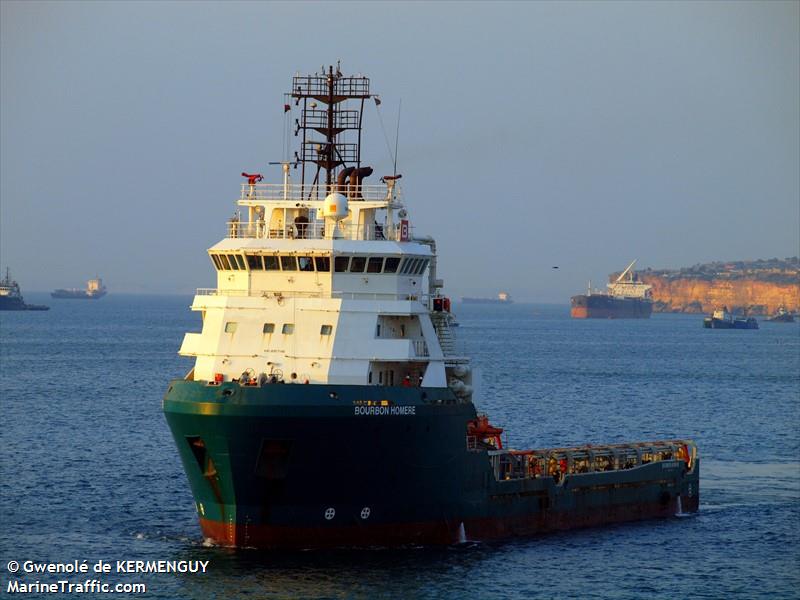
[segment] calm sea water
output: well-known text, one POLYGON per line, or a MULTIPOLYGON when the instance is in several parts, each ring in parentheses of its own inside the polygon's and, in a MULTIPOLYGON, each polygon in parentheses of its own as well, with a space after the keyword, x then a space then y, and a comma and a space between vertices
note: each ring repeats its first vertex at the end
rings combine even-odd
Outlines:
MULTIPOLYGON (((798 598, 800 590, 800 325, 762 323, 759 331, 704 331, 700 316, 656 315, 646 321, 572 321, 565 306, 457 306, 460 338, 483 373, 481 409, 507 430, 507 441, 513 448, 690 437, 698 443, 702 459, 700 513, 694 516, 565 533, 503 543, 470 543, 450 548, 289 553, 284 554, 205 547, 196 520, 191 495, 160 406, 168 380, 183 375, 192 365, 176 355, 184 332, 199 329, 199 317, 188 310, 191 298, 111 295, 97 302, 57 301, 27 293, 29 302, 48 302, 53 309, 45 313, 0 313, 2 420, 0 427, 0 595, 7 592, 7 561, 209 560, 207 574, 103 575, 105 583, 144 582, 150 598, 798 598)), ((21 575, 19 581, 82 581, 86 576, 21 575)))

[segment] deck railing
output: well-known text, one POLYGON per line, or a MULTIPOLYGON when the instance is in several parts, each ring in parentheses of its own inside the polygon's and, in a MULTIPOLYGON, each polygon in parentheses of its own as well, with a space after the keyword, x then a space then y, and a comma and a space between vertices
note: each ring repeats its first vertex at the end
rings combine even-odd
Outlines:
MULTIPOLYGON (((400 301, 413 302, 418 301, 426 305, 428 301, 427 295, 417 295, 386 293, 334 291, 328 295, 318 292, 291 290, 271 290, 267 291, 259 290, 204 288, 196 288, 196 296, 221 296, 242 297, 285 298, 321 298, 369 300, 400 301)), ((427 353, 427 345, 423 350, 427 353)))
MULTIPOLYGON (((339 186, 334 182, 330 185, 322 184, 299 184, 293 183, 285 184, 259 183, 251 185, 245 182, 241 186, 241 192, 240 201, 279 201, 283 200, 297 202, 323 201, 327 195, 333 192, 337 192, 347 196, 349 201, 387 201, 389 187, 384 184, 364 184, 350 186, 346 184, 339 186)), ((400 197, 400 186, 394 186, 393 192, 396 199, 400 197)))
POLYGON ((395 225, 394 235, 390 235, 384 226, 378 224, 356 225, 345 225, 322 221, 314 221, 307 223, 297 223, 279 228, 270 228, 265 221, 243 222, 234 220, 227 223, 227 237, 233 239, 239 238, 248 239, 338 239, 365 240, 375 240, 398 239, 399 235, 399 225, 395 225))
POLYGON ((423 338, 418 340, 412 340, 412 344, 415 357, 429 357, 429 352, 427 343, 423 338))

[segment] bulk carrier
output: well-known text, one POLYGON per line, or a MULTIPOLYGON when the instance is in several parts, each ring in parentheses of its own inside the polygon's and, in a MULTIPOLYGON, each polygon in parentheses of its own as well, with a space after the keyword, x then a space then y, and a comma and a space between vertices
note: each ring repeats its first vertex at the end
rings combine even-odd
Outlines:
POLYGON ((55 290, 51 293, 51 297, 55 299, 97 299, 101 298, 107 294, 107 289, 103 284, 102 279, 98 277, 87 281, 86 289, 79 289, 75 288, 69 289, 59 289, 55 290))
POLYGON ((449 312, 450 304, 437 273, 437 245, 431 237, 416 237, 394 173, 373 184, 364 181, 373 171, 362 163, 360 144, 365 103, 377 99, 366 76, 344 76, 336 66, 308 76, 295 76, 283 107, 301 142, 293 162, 298 182, 291 181, 291 163, 283 162, 283 183, 259 183, 260 174, 247 174, 238 199, 239 211, 227 225, 227 236, 208 250, 218 280, 215 288, 198 290, 190 308, 202 317, 202 331, 186 334, 179 354, 196 359, 188 375, 170 383, 162 405, 191 487, 203 535, 217 544, 271 549, 448 543, 494 539, 697 511, 699 496, 699 462, 695 445, 687 440, 528 450, 504 448, 500 429, 476 411, 478 380, 468 358, 456 351, 449 312))
POLYGON ((571 299, 571 318, 650 318, 653 309, 652 286, 639 281, 638 276, 632 270, 635 260, 611 283, 607 284, 608 293, 603 293, 591 290, 591 282, 586 295, 574 295, 571 299))

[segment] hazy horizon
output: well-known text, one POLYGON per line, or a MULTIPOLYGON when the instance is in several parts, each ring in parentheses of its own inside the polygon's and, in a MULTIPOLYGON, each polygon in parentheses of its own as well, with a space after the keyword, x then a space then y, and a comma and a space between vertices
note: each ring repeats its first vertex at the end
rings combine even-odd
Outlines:
MULTIPOLYGON (((398 163, 404 196, 416 234, 436 237, 445 292, 455 298, 509 292, 517 302, 560 303, 638 258, 637 268, 682 268, 699 263, 793 257, 800 253, 800 2, 347 3, 23 2, 5 0, 0 5, 0 261, 26 292, 83 286, 86 280, 100 274, 111 292, 184 294, 215 284, 214 271, 205 251, 225 235, 225 222, 236 206, 242 171, 260 171, 278 183, 281 169, 265 163, 283 159, 283 97, 295 72, 313 72, 340 59, 343 72, 366 74, 382 99, 381 116, 392 148, 399 101, 402 97, 398 163)), ((391 171, 391 158, 374 105, 366 108, 364 155, 378 177, 391 171)))

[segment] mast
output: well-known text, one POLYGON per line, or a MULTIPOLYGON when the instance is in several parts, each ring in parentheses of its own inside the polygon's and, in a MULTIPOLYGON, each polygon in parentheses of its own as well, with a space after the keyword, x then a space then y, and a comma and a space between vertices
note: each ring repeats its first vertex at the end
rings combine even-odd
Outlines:
POLYGON ((294 75, 290 96, 294 98, 296 107, 303 103, 300 118, 295 120, 295 136, 303 135, 299 153, 295 151, 295 160, 301 164, 301 185, 306 186, 306 169, 314 172, 309 185, 319 184, 320 174, 324 170, 326 194, 331 192, 337 169, 341 167, 361 168, 360 145, 364 100, 370 98, 369 78, 362 76, 344 76, 337 64, 312 75, 294 75), (354 132, 355 141, 346 141, 347 132, 354 132), (356 108, 348 108, 350 100, 355 101, 356 108), (314 131, 322 137, 315 139, 314 131), (324 104, 324 108, 318 108, 318 103, 324 104))

